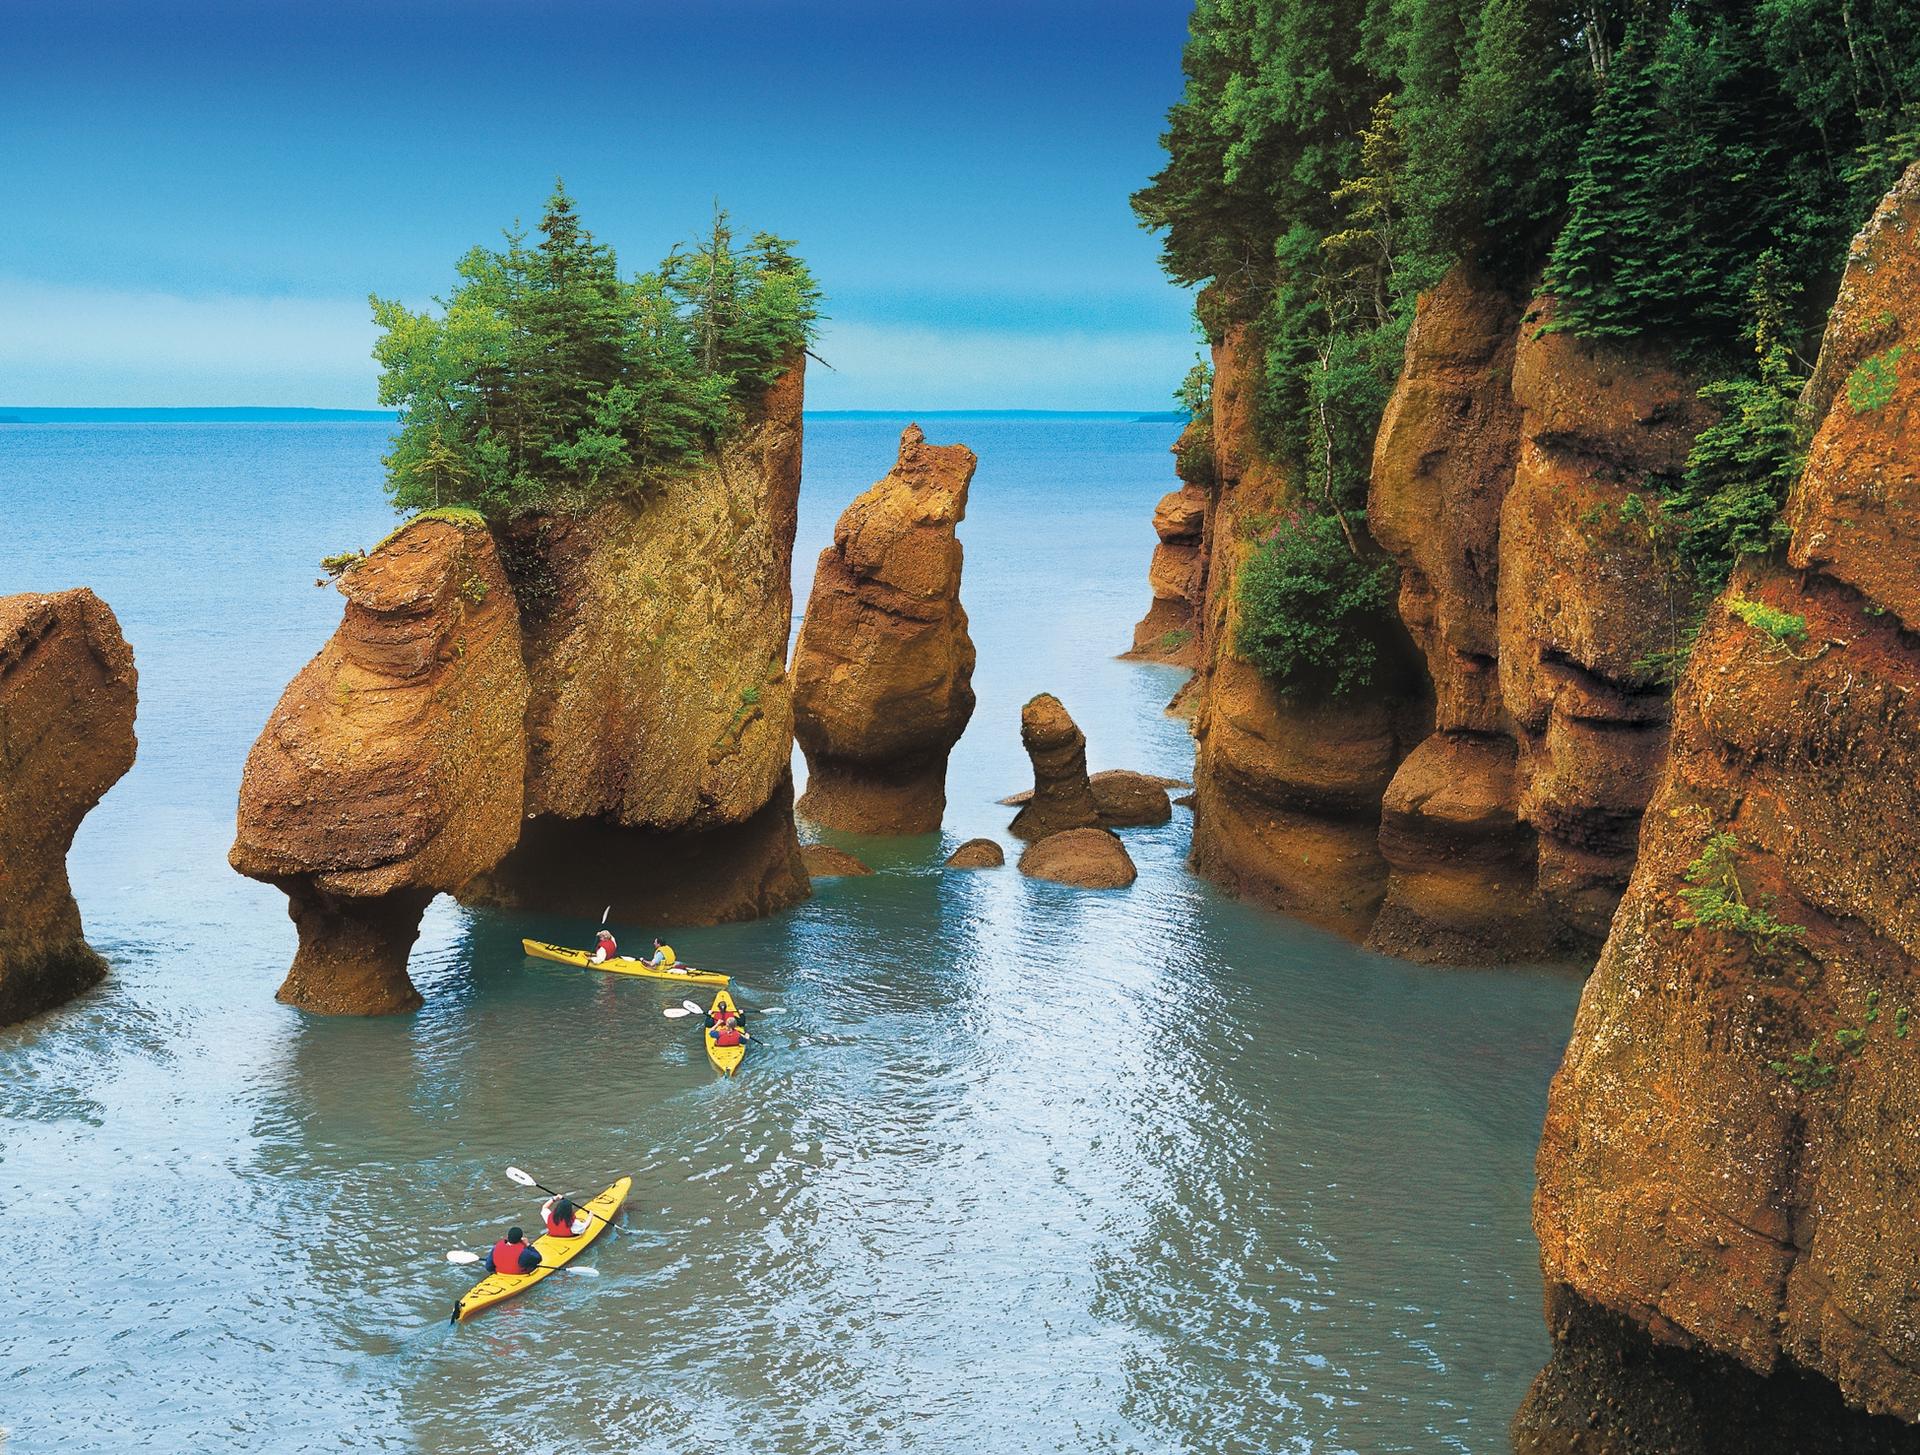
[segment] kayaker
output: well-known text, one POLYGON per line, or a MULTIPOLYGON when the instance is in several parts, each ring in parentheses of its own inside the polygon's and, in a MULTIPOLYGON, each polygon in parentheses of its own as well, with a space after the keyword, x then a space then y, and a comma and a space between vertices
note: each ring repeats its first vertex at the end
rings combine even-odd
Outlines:
POLYGON ((716 1012, 709 1010, 705 1024, 716 1029, 724 1025, 731 1024, 743 1029, 743 1018, 737 1008, 730 1004, 716 1012))
POLYGON ((747 1038, 746 1034, 739 1024, 737 1018, 728 1016, 722 1018, 712 1031, 712 1042, 715 1047, 735 1047, 741 1045, 747 1038))
POLYGON ((521 1227, 515 1226, 508 1230, 505 1238, 495 1244, 486 1261, 489 1272, 512 1274, 527 1273, 540 1266, 542 1259, 538 1250, 526 1242, 521 1227))
POLYGON ((653 942, 655 953, 647 963, 652 967, 665 969, 674 967, 678 961, 674 949, 656 937, 653 942))
POLYGON ((617 944, 611 933, 603 928, 598 933, 596 947, 590 957, 590 963, 601 964, 617 955, 617 944))
POLYGON ((584 1233, 590 1225, 590 1220, 587 1216, 580 1214, 570 1199, 563 1196, 548 1199, 542 1206, 542 1213, 548 1234, 557 1237, 577 1237, 584 1233))

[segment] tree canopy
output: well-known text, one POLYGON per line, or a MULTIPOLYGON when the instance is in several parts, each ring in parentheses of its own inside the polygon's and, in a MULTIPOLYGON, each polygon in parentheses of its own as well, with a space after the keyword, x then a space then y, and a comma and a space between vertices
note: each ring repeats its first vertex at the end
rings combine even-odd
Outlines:
POLYGON ((789 241, 761 232, 741 244, 722 210, 706 236, 675 250, 656 270, 623 279, 614 252, 586 230, 564 186, 556 183, 532 242, 517 228, 506 233, 503 249, 475 248, 456 264, 456 285, 434 311, 412 311, 399 302, 372 297, 381 403, 399 407, 402 421, 387 463, 389 495, 404 510, 464 503, 496 519, 523 510, 581 505, 685 466, 741 428, 767 387, 795 361, 811 337, 822 294, 789 241))

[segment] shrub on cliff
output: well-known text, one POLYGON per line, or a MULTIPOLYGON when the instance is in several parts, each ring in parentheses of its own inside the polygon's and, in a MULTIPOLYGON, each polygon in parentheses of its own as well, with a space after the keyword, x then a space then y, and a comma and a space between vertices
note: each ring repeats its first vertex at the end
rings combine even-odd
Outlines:
POLYGON ((401 409, 401 425, 386 463, 389 494, 403 510, 467 503, 496 519, 525 509, 584 503, 688 462, 741 426, 745 411, 809 340, 821 295, 787 241, 763 233, 741 246, 720 212, 708 236, 670 256, 658 271, 623 280, 612 249, 593 240, 563 188, 556 185, 531 246, 522 232, 507 232, 504 251, 475 247, 456 267, 458 281, 437 315, 374 297, 372 311, 383 332, 373 351, 381 366, 380 401, 401 409))
POLYGON ((1302 513, 1281 521, 1271 536, 1257 545, 1236 576, 1236 603, 1239 619, 1234 649, 1286 692, 1345 696, 1370 684, 1378 662, 1381 628, 1392 608, 1393 572, 1390 563, 1363 555, 1340 518, 1332 513, 1302 513))

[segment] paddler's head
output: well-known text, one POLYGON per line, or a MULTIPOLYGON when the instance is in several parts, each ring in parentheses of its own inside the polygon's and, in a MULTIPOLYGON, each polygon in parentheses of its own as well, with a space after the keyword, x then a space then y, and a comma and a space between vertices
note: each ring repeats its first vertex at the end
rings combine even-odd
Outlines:
POLYGON ((608 930, 604 929, 598 931, 597 938, 602 941, 611 941, 613 938, 608 930))
POLYGON ((517 1244, 524 1241, 524 1232, 520 1227, 514 1226, 509 1229, 506 1236, 506 1241, 510 1244, 517 1244))
POLYGON ((562 1197, 555 1204, 553 1210, 555 1219, 561 1221, 571 1221, 576 1214, 576 1208, 569 1198, 562 1197))
POLYGON ((664 943, 659 937, 654 937, 653 944, 655 948, 662 948, 664 943))

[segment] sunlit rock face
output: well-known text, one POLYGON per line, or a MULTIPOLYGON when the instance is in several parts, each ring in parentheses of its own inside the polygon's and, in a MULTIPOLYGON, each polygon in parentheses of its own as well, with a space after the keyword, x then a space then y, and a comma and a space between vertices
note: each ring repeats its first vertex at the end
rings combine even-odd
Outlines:
POLYGON ((917 834, 937 831, 944 811, 947 758, 971 717, 975 701, 970 681, 976 657, 959 597, 963 551, 954 531, 964 514, 976 457, 962 445, 930 446, 918 426, 907 427, 892 471, 848 506, 836 525, 833 545, 822 552, 794 657, 795 731, 808 763, 808 786, 797 807, 802 816, 831 828, 873 834, 917 834))
POLYGON ((10 1024, 61 1004, 102 979, 107 966, 84 940, 80 915, 69 884, 65 859, 81 821, 134 763, 137 678, 133 656, 109 607, 89 590, 82 588, 59 593, 0 596, 0 1025, 10 1024))
POLYGON ((1534 1203, 1551 1323, 1565 1346, 1598 1311, 1648 1339, 1778 1379, 1813 1379, 1854 1409, 1920 1422, 1920 1223, 1912 1213, 1920 1166, 1920 1033, 1920 859, 1920 649, 1912 635, 1919 596, 1920 370, 1873 366, 1893 348, 1920 344, 1920 167, 1891 192, 1855 243, 1805 406, 1817 426, 1807 466, 1787 505, 1793 533, 1785 561, 1746 564, 1711 611, 1674 700, 1670 748, 1639 839, 1639 857, 1551 1091, 1534 1203))

